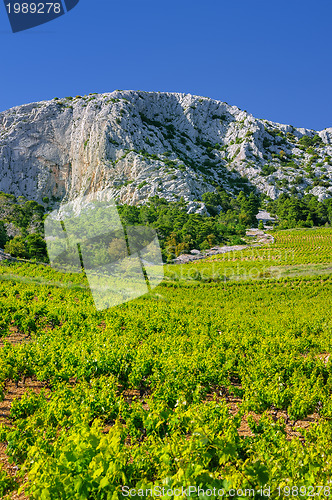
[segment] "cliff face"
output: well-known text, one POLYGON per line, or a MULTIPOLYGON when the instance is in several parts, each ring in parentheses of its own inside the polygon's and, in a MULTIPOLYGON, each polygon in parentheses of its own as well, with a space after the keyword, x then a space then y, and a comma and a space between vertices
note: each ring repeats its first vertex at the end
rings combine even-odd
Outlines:
POLYGON ((66 200, 103 190, 122 202, 133 204, 144 203, 149 196, 158 195, 174 201, 182 196, 191 203, 191 210, 200 210, 198 201, 204 192, 213 190, 217 184, 229 191, 239 192, 244 178, 259 190, 274 198, 282 191, 312 192, 322 198, 332 195, 332 128, 317 132, 258 119, 234 106, 207 98, 183 94, 133 91, 116 91, 106 94, 59 99, 20 106, 0 113, 0 190, 39 201, 45 196, 66 200))

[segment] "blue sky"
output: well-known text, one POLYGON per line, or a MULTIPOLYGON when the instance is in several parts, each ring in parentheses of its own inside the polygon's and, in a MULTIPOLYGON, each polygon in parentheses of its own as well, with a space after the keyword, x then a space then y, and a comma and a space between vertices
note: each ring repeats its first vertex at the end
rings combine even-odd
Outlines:
POLYGON ((0 111, 19 104, 57 97, 81 95, 96 92, 107 92, 116 89, 135 89, 151 91, 176 91, 206 96, 234 104, 258 117, 302 127, 321 129, 332 126, 332 38, 331 33, 332 3, 328 0, 319 0, 315 3, 304 0, 280 0, 276 2, 256 0, 222 1, 152 0, 80 0, 78 6, 64 16, 40 27, 16 34, 11 33, 4 5, 0 5, 0 36, 1 46, 0 111))

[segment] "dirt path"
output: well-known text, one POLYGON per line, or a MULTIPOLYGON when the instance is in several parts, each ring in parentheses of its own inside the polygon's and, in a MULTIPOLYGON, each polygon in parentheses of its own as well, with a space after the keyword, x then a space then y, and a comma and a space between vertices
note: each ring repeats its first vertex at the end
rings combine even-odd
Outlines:
POLYGON ((192 250, 190 254, 182 254, 172 261, 175 264, 183 264, 192 262, 204 259, 215 255, 222 254, 230 252, 239 251, 249 248, 258 247, 270 243, 274 243, 274 239, 272 235, 268 234, 263 231, 254 228, 246 231, 246 238, 252 238, 252 243, 244 245, 220 246, 216 246, 206 251, 192 250))

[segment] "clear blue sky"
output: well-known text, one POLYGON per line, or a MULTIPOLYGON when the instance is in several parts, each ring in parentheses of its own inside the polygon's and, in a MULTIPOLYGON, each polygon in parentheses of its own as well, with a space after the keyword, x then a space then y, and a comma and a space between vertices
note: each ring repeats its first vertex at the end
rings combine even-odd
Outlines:
POLYGON ((58 97, 109 91, 117 89, 137 89, 151 91, 176 91, 206 96, 234 104, 258 117, 302 127, 321 129, 332 126, 332 36, 331 32, 332 4, 331 0, 280 0, 276 2, 265 0, 206 0, 202 2, 183 0, 116 0, 80 0, 78 6, 64 16, 40 27, 12 35, 3 3, 0 7, 1 74, 0 87, 0 111, 19 104, 58 97))

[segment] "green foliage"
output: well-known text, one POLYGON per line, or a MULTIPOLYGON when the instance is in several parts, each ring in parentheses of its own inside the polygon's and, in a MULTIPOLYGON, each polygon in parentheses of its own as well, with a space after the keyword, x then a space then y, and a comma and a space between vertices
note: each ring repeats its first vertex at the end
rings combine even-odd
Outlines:
POLYGON ((146 185, 147 185, 147 181, 144 181, 140 183, 137 188, 140 189, 146 185))
POLYGON ((332 223, 332 199, 326 199, 320 202, 319 203, 318 198, 311 194, 307 194, 300 198, 297 196, 290 196, 286 194, 281 194, 277 200, 271 201, 268 203, 267 207, 269 211, 277 215, 279 222, 279 227, 286 229, 286 228, 301 227, 321 226, 332 223))
POLYGON ((317 146, 321 145, 323 141, 322 140, 319 135, 318 136, 317 134, 312 137, 310 137, 306 135, 303 136, 299 139, 298 143, 306 148, 308 148, 311 146, 317 146))
MULTIPOLYGON (((0 247, 5 248, 7 252, 16 257, 25 258, 35 258, 38 260, 47 261, 46 245, 42 238, 43 234, 43 224, 45 207, 34 201, 27 200, 23 197, 16 198, 12 195, 8 195, 4 193, 0 193, 0 212, 2 219, 0 222, 0 247), (14 238, 10 239, 7 234, 5 223, 11 223, 16 229, 19 234, 14 238)), ((44 197, 42 202, 48 203, 50 198, 44 197)))
POLYGON ((4 248, 5 245, 8 239, 8 238, 5 226, 3 221, 0 220, 0 248, 4 248))
POLYGON ((44 262, 48 262, 46 243, 42 236, 38 234, 31 234, 24 237, 20 236, 16 236, 12 239, 6 242, 4 250, 8 253, 14 257, 26 259, 34 259, 38 261, 44 262))
POLYGON ((27 248, 27 251, 29 258, 33 258, 37 260, 38 261, 43 261, 47 260, 47 249, 45 240, 38 234, 29 234, 25 239, 26 244, 27 248))
POLYGON ((263 142, 263 146, 265 149, 270 147, 272 143, 271 140, 267 139, 269 138, 264 137, 263 142))
POLYGON ((270 175, 276 172, 277 170, 277 169, 274 165, 270 165, 266 164, 268 165, 264 165, 261 170, 261 175, 266 176, 270 175))
POLYGON ((286 134, 286 138, 289 139, 287 140, 293 143, 297 142, 296 141, 296 136, 290 132, 287 132, 286 134))
POLYGON ((14 238, 9 241, 5 244, 5 252, 12 255, 14 257, 24 258, 28 258, 28 253, 25 242, 24 238, 19 236, 15 236, 14 238))
POLYGON ((157 230, 164 260, 169 262, 182 253, 186 253, 193 249, 207 249, 219 244, 224 244, 231 241, 230 238, 234 236, 245 236, 245 226, 257 223, 255 216, 258 211, 259 199, 252 193, 247 197, 243 192, 239 199, 234 199, 224 190, 218 187, 215 192, 204 193, 202 198, 210 215, 187 214, 187 204, 183 199, 178 202, 168 202, 163 198, 151 197, 146 205, 137 206, 119 205, 118 208, 121 219, 124 225, 145 224, 152 226, 157 230))
POLYGON ((239 219, 241 223, 247 226, 257 226, 257 221, 256 216, 259 210, 260 201, 258 197, 252 191, 249 196, 250 197, 246 197, 244 193, 241 191, 237 198, 240 208, 240 212, 239 219))
MULTIPOLYGON (((10 411, 11 425, 0 427, 0 441, 8 443, 7 453, 26 476, 25 489, 30 498, 102 499, 121 498, 123 485, 133 488, 199 486, 205 488, 258 488, 269 485, 272 492, 285 486, 325 484, 329 481, 332 450, 332 391, 330 362, 321 361, 322 353, 330 353, 332 348, 330 309, 332 286, 331 274, 281 279, 249 279, 251 270, 330 261, 332 230, 325 229, 274 232, 275 245, 221 255, 211 262, 203 261, 187 266, 167 266, 168 279, 153 292, 132 302, 104 311, 96 311, 84 276, 62 274, 42 265, 10 264, 0 266, 0 286, 1 328, 3 332, 11 326, 32 337, 32 342, 14 345, 5 342, 0 352, 0 382, 18 381, 31 376, 48 387, 38 393, 27 391, 22 398, 14 400, 10 411), (291 439, 283 418, 273 419, 270 414, 276 410, 287 419, 299 420, 319 410, 321 420, 306 430, 294 426, 291 439), (243 281, 232 279, 207 282, 216 273, 228 273, 231 268, 243 273, 243 281), (252 433, 243 437, 244 416, 252 433), (178 276, 177 281, 170 277, 171 273, 178 276)), ((8 477, 0 471, 1 497, 9 492, 8 477)), ((124 207, 127 218, 136 219, 136 207, 124 207)), ((237 203, 249 203, 242 194, 237 203)), ((155 200, 155 204, 165 205, 162 200, 155 200)))
POLYGON ((34 201, 27 201, 23 196, 16 199, 15 195, 10 195, 0 192, 0 211, 3 222, 11 222, 23 231, 27 231, 31 230, 31 226, 34 225, 39 229, 42 222, 44 211, 45 210, 43 206, 34 201))
POLYGON ((16 489, 18 486, 15 480, 10 476, 8 474, 3 468, 3 464, 0 464, 0 492, 1 498, 5 498, 5 495, 16 489))

